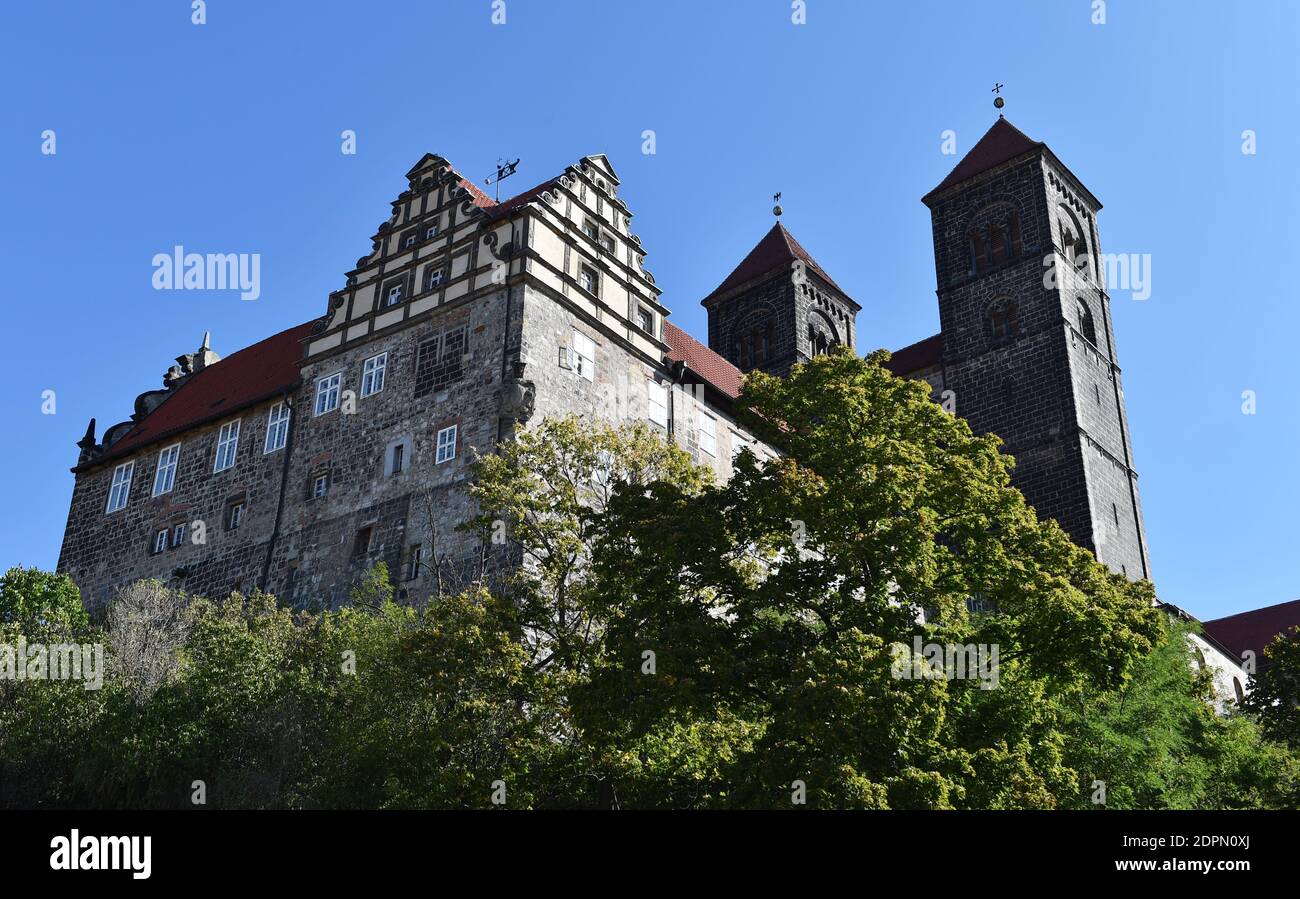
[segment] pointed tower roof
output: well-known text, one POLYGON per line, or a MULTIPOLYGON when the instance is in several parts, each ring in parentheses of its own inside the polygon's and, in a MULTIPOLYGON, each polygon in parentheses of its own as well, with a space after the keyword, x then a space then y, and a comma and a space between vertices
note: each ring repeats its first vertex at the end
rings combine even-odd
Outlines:
POLYGON ((827 273, 785 228, 779 220, 722 283, 701 301, 706 305, 713 299, 741 285, 762 277, 797 260, 801 260, 831 286, 844 295, 844 292, 827 273))
POLYGON ((1022 155, 1046 146, 1043 142, 1031 139, 1000 115, 993 125, 952 170, 944 180, 924 197, 923 201, 943 190, 1022 155))

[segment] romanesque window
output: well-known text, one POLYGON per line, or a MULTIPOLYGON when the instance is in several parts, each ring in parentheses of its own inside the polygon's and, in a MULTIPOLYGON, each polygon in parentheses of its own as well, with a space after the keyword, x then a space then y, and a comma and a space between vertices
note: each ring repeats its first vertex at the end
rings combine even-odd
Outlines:
POLYGON ((435 391, 441 391, 462 378, 467 333, 464 325, 443 332, 422 342, 417 350, 416 362, 415 397, 419 398, 435 391))
POLYGON ((126 506, 133 474, 134 461, 118 465, 115 469, 112 480, 105 514, 120 510, 126 506))
POLYGON ((1059 209, 1058 222, 1061 250, 1074 268, 1085 272, 1088 268, 1088 245, 1084 230, 1079 221, 1068 208, 1062 205, 1059 209))
POLYGON ((214 473, 229 469, 235 464, 240 427, 240 419, 222 425, 218 432, 216 455, 214 466, 214 473))
POLYGON ((455 459, 458 428, 455 424, 437 431, 435 464, 441 464, 455 459))
POLYGON ((180 444, 176 444, 162 450, 160 454, 152 493, 155 497, 169 492, 173 489, 178 462, 180 444))
POLYGON ((741 368, 747 369, 761 366, 767 363, 771 355, 773 334, 773 329, 770 323, 760 322, 755 324, 746 332, 742 334, 739 341, 738 356, 741 368))
POLYGON ((985 244, 983 236, 977 231, 972 231, 967 235, 969 258, 969 274, 974 275, 983 271, 987 266, 987 262, 984 248, 985 244))
POLYGON ((315 416, 320 416, 336 409, 339 405, 342 371, 317 380, 317 384, 315 404, 315 416))
POLYGON ((829 338, 818 328, 814 325, 810 323, 808 326, 808 339, 810 350, 810 355, 815 356, 826 355, 834 345, 835 347, 835 341, 829 338))
POLYGON ((1006 301, 995 305, 989 310, 989 325, 991 334, 994 339, 1004 339, 1015 335, 1018 331, 1017 310, 1015 303, 1011 301, 1006 301))
POLYGON ((367 397, 381 392, 384 388, 387 357, 387 353, 385 352, 365 360, 363 364, 363 371, 361 391, 361 397, 367 397))
POLYGON ((969 258, 968 275, 980 274, 992 267, 1020 256, 1023 251, 1019 215, 1010 210, 1006 215, 979 227, 973 228, 967 235, 967 249, 969 258))
POLYGON ((1077 317, 1079 333, 1090 343, 1096 346, 1097 342, 1095 327, 1093 318, 1089 308, 1081 299, 1077 304, 1077 317))
POLYGON ((269 453, 280 449, 286 446, 290 414, 290 409, 286 403, 280 402, 271 407, 268 416, 268 424, 264 447, 264 453, 269 453))

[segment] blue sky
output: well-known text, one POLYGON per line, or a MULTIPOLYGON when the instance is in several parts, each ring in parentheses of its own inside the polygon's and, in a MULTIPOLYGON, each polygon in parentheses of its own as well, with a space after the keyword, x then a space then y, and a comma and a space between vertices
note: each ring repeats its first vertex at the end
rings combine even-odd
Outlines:
POLYGON ((191 25, 190 2, 6 4, 0 36, 5 112, 0 119, 0 221, 6 320, 0 337, 6 513, 0 517, 0 564, 56 565, 79 439, 91 415, 102 429, 129 416, 132 402, 208 329, 220 354, 321 314, 423 152, 437 152, 480 182, 501 156, 522 158, 513 191, 550 177, 585 153, 609 154, 673 320, 702 338, 706 319, 698 303, 770 227, 771 193, 783 191, 786 226, 863 308, 857 324, 861 348, 898 348, 938 331, 930 221, 921 200, 993 121, 991 85, 1004 82, 1008 119, 1053 150, 1107 206, 1099 218, 1103 252, 1151 254, 1151 298, 1114 293, 1114 316, 1155 578, 1160 595, 1205 619, 1298 597, 1296 512, 1300 510, 1300 408, 1291 379, 1300 306, 1294 281, 1300 123, 1294 91, 1300 80, 1300 3, 1107 2, 1105 25, 1092 24, 1092 0, 891 3, 807 0, 806 25, 792 24, 790 0, 505 0, 506 24, 492 24, 492 0, 279 3, 209 0, 206 25, 191 25), (232 292, 153 291, 151 258, 179 243, 192 251, 260 253, 262 295, 251 303, 232 292), (956 131, 958 156, 942 155, 941 132, 956 131), (342 130, 356 131, 357 154, 340 153, 342 130), (1242 391, 1256 391, 1257 414, 1242 414, 1242 391), (643 156, 641 133, 656 132, 656 154, 643 156), (1257 133, 1257 153, 1242 154, 1244 130, 1257 133), (57 154, 41 154, 45 130, 55 131, 57 154), (56 414, 41 413, 44 390, 55 390, 56 414))

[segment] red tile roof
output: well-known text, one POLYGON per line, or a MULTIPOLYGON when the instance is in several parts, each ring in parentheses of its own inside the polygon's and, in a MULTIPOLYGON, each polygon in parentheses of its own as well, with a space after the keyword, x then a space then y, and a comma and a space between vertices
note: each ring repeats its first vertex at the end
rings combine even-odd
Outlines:
POLYGON ((673 361, 682 361, 693 371, 702 377, 724 394, 734 399, 739 396, 743 375, 741 371, 706 346, 698 342, 683 330, 670 322, 664 321, 664 340, 669 346, 668 358, 673 361))
POLYGON ((970 178, 1032 150, 1046 146, 1041 142, 1032 140, 1001 116, 952 170, 946 178, 923 199, 970 178))
POLYGON ((473 204, 481 208, 489 209, 497 205, 495 201, 470 180, 462 177, 458 186, 465 188, 473 195, 473 204))
POLYGON ((499 216, 536 198, 545 190, 556 184, 558 178, 551 178, 537 185, 532 188, 498 203, 493 204, 488 210, 491 217, 499 216))
POLYGON ((1243 652, 1250 650, 1255 652, 1258 665, 1267 662, 1262 650, 1278 635, 1300 625, 1300 600, 1294 600, 1217 619, 1203 622, 1204 631, 1240 658, 1243 652))
POLYGON ((303 341, 310 335, 315 321, 290 328, 241 350, 237 351, 193 375, 108 449, 106 453, 79 467, 99 464, 206 423, 225 417, 236 411, 273 397, 297 384, 300 378, 298 364, 304 353, 303 341))
POLYGON ((907 377, 923 369, 939 364, 942 358, 942 334, 937 334, 891 353, 891 360, 885 366, 898 377, 907 377))
POLYGON ((831 286, 843 293, 841 289, 789 232, 778 221, 722 283, 701 301, 706 303, 713 297, 767 274, 798 259, 803 261, 831 286))

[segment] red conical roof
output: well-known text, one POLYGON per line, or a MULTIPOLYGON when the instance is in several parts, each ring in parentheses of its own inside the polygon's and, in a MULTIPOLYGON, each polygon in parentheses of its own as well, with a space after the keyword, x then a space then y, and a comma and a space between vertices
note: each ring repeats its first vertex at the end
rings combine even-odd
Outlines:
POLYGON ((712 298, 742 284, 761 277, 796 260, 801 260, 837 291, 844 292, 788 231, 778 221, 722 283, 701 302, 706 303, 712 298))
POLYGON ((993 125, 952 170, 942 182, 925 196, 923 200, 951 186, 966 180, 1028 152, 1046 146, 1041 142, 1033 140, 1000 116, 993 125))

